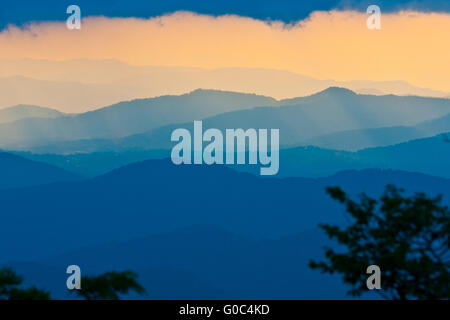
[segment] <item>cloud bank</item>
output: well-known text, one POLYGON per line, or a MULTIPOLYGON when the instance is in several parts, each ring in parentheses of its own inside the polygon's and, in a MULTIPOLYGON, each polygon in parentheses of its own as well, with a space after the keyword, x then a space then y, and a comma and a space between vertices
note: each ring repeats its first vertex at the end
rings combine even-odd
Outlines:
POLYGON ((382 30, 368 30, 366 26, 367 14, 351 11, 331 11, 326 12, 315 12, 307 19, 288 25, 281 22, 269 22, 231 15, 216 17, 185 12, 181 12, 150 19, 93 17, 82 19, 82 30, 68 30, 64 23, 48 23, 31 24, 24 29, 11 27, 0 33, 0 59, 15 59, 22 58, 60 60, 85 58, 92 59, 117 59, 133 65, 177 66, 206 68, 241 67, 280 69, 298 73, 321 79, 344 81, 359 79, 378 81, 405 80, 417 86, 450 92, 450 65, 449 61, 450 43, 447 38, 450 28, 450 14, 441 13, 400 12, 381 15, 382 30))

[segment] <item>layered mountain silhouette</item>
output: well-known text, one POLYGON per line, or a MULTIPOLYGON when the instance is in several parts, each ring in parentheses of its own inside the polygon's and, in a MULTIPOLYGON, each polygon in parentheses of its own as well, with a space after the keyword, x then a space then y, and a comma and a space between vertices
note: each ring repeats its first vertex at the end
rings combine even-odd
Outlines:
MULTIPOLYGON (((426 138, 413 140, 390 146, 364 149, 356 152, 351 152, 339 150, 325 149, 311 146, 286 149, 280 150, 280 169, 278 173, 278 177, 291 177, 295 176, 304 177, 318 177, 331 175, 343 170, 357 170, 370 168, 391 169, 409 171, 450 178, 450 168, 448 164, 450 160, 450 144, 447 140, 447 134, 426 138)), ((231 167, 236 170, 259 174, 259 168, 249 165, 235 165, 231 167)))
POLYGON ((198 90, 188 94, 177 96, 166 96, 149 99, 143 99, 124 102, 108 107, 77 115, 69 115, 55 119, 25 119, 10 123, 0 125, 0 146, 11 148, 18 148, 48 143, 53 141, 98 138, 112 138, 130 135, 146 131, 172 123, 179 123, 195 120, 230 111, 249 108, 258 105, 272 105, 276 103, 274 99, 257 95, 205 90, 198 90))
MULTIPOLYGON (((280 167, 277 177, 321 177, 331 175, 343 170, 355 170, 373 168, 391 169, 418 172, 443 177, 450 178, 450 145, 449 141, 450 133, 422 139, 418 139, 383 147, 370 148, 351 152, 347 151, 321 148, 313 146, 304 146, 282 149, 280 151, 280 167)), ((25 152, 16 152, 21 156, 33 160, 47 163, 86 177, 91 177, 107 173, 109 171, 134 162, 150 159, 157 159, 170 158, 171 149, 129 150, 120 151, 64 154, 44 154, 25 152)), ((260 175, 260 167, 252 165, 233 165, 232 169, 248 172, 256 175, 260 175)), ((359 140, 357 135, 354 140, 359 140)))
POLYGON ((51 183, 65 181, 74 181, 81 180, 79 176, 57 167, 44 163, 34 161, 4 152, 0 152, 0 189, 16 188, 49 184, 51 183))
MULTIPOLYGON (((197 90, 188 94, 127 101, 81 114, 63 114, 55 110, 32 106, 17 106, 0 110, 0 147, 9 151, 0 154, 0 194, 1 212, 0 235, 0 264, 11 264, 31 284, 51 290, 59 298, 68 298, 64 285, 67 264, 81 265, 84 274, 95 274, 106 271, 132 269, 140 274, 140 282, 149 290, 144 298, 163 299, 282 299, 345 298, 345 288, 337 277, 324 276, 307 268, 309 259, 321 257, 323 245, 330 244, 318 227, 318 223, 345 224, 342 207, 326 195, 325 187, 338 185, 354 197, 363 191, 373 196, 379 195, 387 184, 395 184, 408 192, 425 192, 429 195, 442 194, 445 203, 450 204, 450 144, 445 141, 445 134, 450 131, 450 99, 384 95, 381 87, 362 87, 367 83, 359 83, 361 95, 344 88, 332 87, 307 97, 278 100, 265 96, 213 90, 197 90), (176 127, 192 130, 194 120, 203 120, 203 128, 275 128, 280 129, 280 170, 276 177, 259 177, 259 166, 175 165, 168 159, 173 144, 169 137, 176 127)), ((120 71, 100 76, 119 81, 120 71)), ((137 71, 122 65, 123 76, 137 71)), ((237 70, 220 70, 218 79, 237 70)), ((83 74, 74 68, 74 81, 83 74)), ((135 84, 146 79, 148 74, 144 72, 135 84)))
MULTIPOLYGON (((317 144, 326 144, 327 139, 324 135, 340 132, 335 140, 331 139, 336 145, 347 146, 345 138, 353 133, 341 133, 350 130, 371 130, 378 128, 405 126, 414 126, 424 121, 436 119, 450 113, 450 100, 446 99, 414 97, 358 95, 349 90, 341 88, 330 88, 322 92, 306 97, 277 101, 262 97, 223 92, 197 91, 186 96, 170 97, 175 104, 171 107, 165 106, 161 109, 149 107, 146 99, 139 108, 136 101, 80 115, 72 119, 65 119, 46 120, 37 127, 32 123, 17 122, 6 126, 0 126, 0 143, 9 140, 10 148, 24 149, 37 153, 65 153, 107 151, 121 151, 133 149, 170 149, 173 145, 169 137, 174 129, 182 127, 192 130, 193 125, 192 120, 203 120, 204 128, 217 128, 223 130, 230 128, 280 128, 280 143, 283 148, 297 145, 314 144, 314 139, 318 139, 317 144), (218 110, 210 99, 223 99, 223 106, 240 104, 229 102, 225 103, 225 96, 233 102, 235 97, 241 98, 242 110, 226 112, 210 117, 202 117, 200 113, 208 113, 203 109, 199 113, 193 100, 209 103, 210 109, 218 110), (13 138, 22 141, 11 144, 11 137, 5 133, 18 130, 13 138), (124 136, 131 131, 144 132, 111 140, 111 136, 124 136), (265 101, 272 106, 250 108, 252 104, 263 105, 265 101), (126 112, 128 104, 133 106, 131 116, 126 112), (50 139, 71 140, 50 143, 50 139), (88 135, 99 137, 103 139, 89 139, 88 135), (170 124, 156 128, 164 121, 170 124), (182 122, 183 117, 190 118, 189 122, 182 122), (76 139, 76 135, 84 135, 83 139, 76 139), (73 121, 78 124, 72 126, 69 121, 73 121), (145 128, 154 128, 145 132, 145 128), (184 101, 191 100, 190 104, 184 101)), ((439 127, 424 123, 422 127, 391 130, 383 135, 395 143, 405 141, 409 137, 417 138, 422 136, 410 132, 417 130, 427 136, 439 133, 439 127), (396 133, 403 130, 408 133, 396 133)), ((165 101, 168 97, 159 98, 165 101)))
POLYGON ((387 127, 358 130, 351 130, 334 133, 314 138, 303 143, 306 145, 312 145, 330 149, 354 151, 362 149, 383 146, 387 146, 421 138, 430 137, 442 133, 450 132, 450 113, 445 116, 422 122, 414 126, 403 126, 387 127))
POLYGON ((2 208, 2 223, 0 227, 0 263, 14 266, 30 282, 52 290, 58 298, 67 298, 62 279, 66 265, 77 263, 85 274, 97 274, 103 271, 132 269, 140 274, 141 282, 148 290, 147 298, 166 299, 217 299, 222 298, 280 299, 345 298, 345 288, 337 277, 324 276, 307 268, 308 259, 321 257, 323 245, 329 244, 317 225, 324 222, 341 224, 345 222, 342 208, 325 194, 325 186, 339 185, 353 196, 364 191, 371 195, 379 195, 387 183, 393 183, 409 192, 426 190, 429 195, 444 194, 444 202, 449 203, 450 180, 414 173, 386 170, 345 171, 329 177, 317 179, 297 178, 284 179, 259 177, 234 171, 223 166, 175 166, 167 160, 151 160, 127 166, 87 181, 59 183, 45 186, 6 190, 0 193, 2 208), (34 261, 34 263, 14 263, 10 261, 34 261))
POLYGON ((337 223, 342 222, 341 208, 325 195, 325 186, 338 185, 352 194, 366 191, 373 195, 381 192, 387 183, 393 183, 410 191, 425 191, 429 194, 448 193, 450 182, 445 179, 415 173, 376 170, 348 171, 326 178, 315 179, 305 178, 293 178, 285 179, 271 178, 265 179, 245 173, 240 173, 223 166, 175 166, 168 160, 150 160, 120 168, 102 176, 87 181, 62 183, 30 188, 5 190, 0 195, 2 206, 2 223, 0 227, 0 249, 8 260, 27 257, 32 258, 61 252, 99 242, 121 241, 158 232, 162 232, 197 224, 213 224, 244 235, 260 237, 277 237, 315 228, 320 222, 337 223))
POLYGON ((197 68, 179 67, 133 66, 114 59, 102 60, 79 59, 63 61, 33 60, 28 59, 12 60, 0 60, 0 108, 18 104, 35 104, 48 106, 67 113, 83 112, 127 100, 173 94, 182 94, 199 88, 246 92, 269 96, 279 99, 309 95, 323 90, 331 86, 344 87, 359 93, 382 95, 386 94, 427 96, 434 97, 446 97, 449 93, 417 87, 403 81, 351 81, 341 82, 330 80, 321 80, 287 71, 251 68, 224 68, 212 70, 197 68))

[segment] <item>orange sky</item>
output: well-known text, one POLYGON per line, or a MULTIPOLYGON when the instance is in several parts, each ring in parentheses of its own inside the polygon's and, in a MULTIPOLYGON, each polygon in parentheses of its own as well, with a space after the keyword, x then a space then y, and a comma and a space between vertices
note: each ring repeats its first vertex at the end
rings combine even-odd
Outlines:
POLYGON ((21 58, 60 60, 81 58, 98 59, 114 58, 134 65, 187 66, 209 68, 232 67, 251 67, 287 70, 321 79, 346 80, 358 79, 379 81, 386 80, 404 80, 421 87, 450 92, 450 14, 403 12, 393 14, 381 14, 382 30, 367 30, 366 23, 368 14, 349 11, 314 12, 308 19, 288 26, 280 22, 268 23, 254 19, 235 16, 214 17, 183 12, 150 19, 96 17, 83 19, 81 30, 68 30, 64 23, 46 23, 30 25, 26 30, 13 27, 0 33, 0 58, 12 59, 21 58))

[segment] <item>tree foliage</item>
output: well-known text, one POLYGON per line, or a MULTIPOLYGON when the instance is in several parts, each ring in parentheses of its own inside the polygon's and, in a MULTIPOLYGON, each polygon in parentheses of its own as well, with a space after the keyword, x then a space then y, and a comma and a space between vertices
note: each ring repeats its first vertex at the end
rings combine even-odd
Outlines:
POLYGON ((120 294, 126 294, 130 291, 134 291, 139 294, 145 293, 145 289, 137 282, 137 274, 131 271, 126 271, 122 272, 108 272, 95 277, 87 276, 82 277, 81 282, 81 289, 70 291, 87 300, 120 300, 120 294))
POLYGON ((50 300, 50 293, 46 291, 37 289, 36 287, 32 287, 24 289, 20 287, 23 281, 23 278, 15 273, 11 268, 5 268, 0 268, 0 300, 50 300))
POLYGON ((386 299, 450 299, 450 210, 441 204, 441 197, 429 197, 420 192, 408 197, 404 195, 404 191, 388 184, 382 196, 377 201, 364 194, 360 195, 359 202, 354 201, 338 187, 327 188, 328 194, 345 206, 349 222, 346 227, 324 224, 320 225, 329 238, 338 241, 340 250, 336 251, 328 247, 325 248, 325 261, 310 261, 310 267, 332 274, 337 273, 342 274, 344 282, 351 285, 350 295, 358 296, 367 291, 366 282, 367 278, 366 269, 369 265, 378 265, 381 269, 382 290, 375 290, 386 299))

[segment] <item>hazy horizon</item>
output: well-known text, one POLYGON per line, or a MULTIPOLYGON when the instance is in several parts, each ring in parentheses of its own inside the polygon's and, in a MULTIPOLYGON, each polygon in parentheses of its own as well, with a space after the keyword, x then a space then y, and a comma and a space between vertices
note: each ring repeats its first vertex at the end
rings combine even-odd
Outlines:
POLYGON ((204 68, 153 66, 134 66, 116 59, 93 60, 89 59, 73 59, 62 61, 56 61, 32 59, 0 59, 0 109, 23 104, 52 108, 65 113, 80 113, 105 107, 119 102, 145 98, 152 98, 167 95, 177 95, 186 94, 198 89, 228 91, 262 95, 279 100, 307 96, 324 90, 330 87, 343 87, 360 94, 383 95, 389 94, 402 95, 414 95, 428 97, 448 97, 450 93, 416 87, 402 80, 388 81, 355 80, 342 82, 331 80, 323 80, 284 70, 235 67, 211 69, 204 68))

